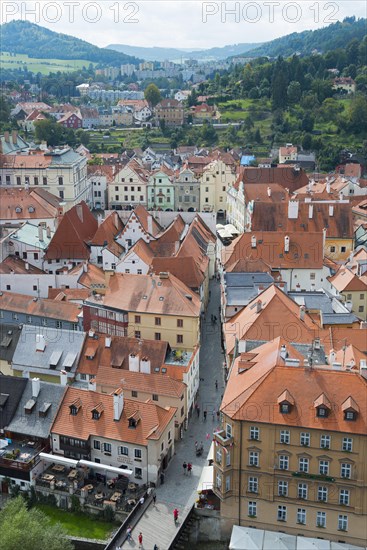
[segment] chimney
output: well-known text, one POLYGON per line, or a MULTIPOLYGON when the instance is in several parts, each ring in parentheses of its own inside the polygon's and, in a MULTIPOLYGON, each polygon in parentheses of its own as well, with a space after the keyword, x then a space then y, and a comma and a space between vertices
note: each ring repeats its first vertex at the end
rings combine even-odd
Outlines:
POLYGON ((253 235, 251 237, 251 248, 256 248, 257 246, 257 242, 256 237, 257 236, 253 235))
POLYGON ((143 357, 140 363, 140 371, 141 373, 150 374, 151 372, 151 363, 148 357, 143 357))
POLYGON ((329 216, 332 217, 333 217, 334 213, 334 207, 333 205, 329 205, 329 216))
POLYGON ((25 268, 28 272, 29 268, 29 263, 27 262, 25 262, 25 268))
POLYGON ((259 285, 258 288, 258 295, 262 293, 264 289, 264 286, 263 285, 259 285))
POLYGON ((88 272, 88 266, 87 262, 83 262, 83 272, 88 272))
POLYGON ((299 283, 297 283, 296 286, 296 292, 301 292, 301 287, 299 283))
POLYGON ((267 188, 267 193, 268 197, 271 197, 272 191, 271 187, 269 185, 267 188))
POLYGON ((122 388, 118 388, 113 394, 114 417, 114 421, 118 421, 120 420, 123 409, 124 401, 124 397, 122 388))
POLYGON ((47 225, 46 232, 47 238, 50 239, 51 237, 51 228, 48 226, 47 225))
POLYGON ((331 365, 335 362, 336 358, 336 353, 333 348, 332 350, 331 348, 329 355, 329 364, 331 364, 331 365))
POLYGON ((289 253, 289 251, 290 239, 288 235, 287 234, 284 238, 284 251, 285 253, 289 253))
POLYGON ((139 372, 139 356, 131 353, 129 355, 129 370, 133 372, 139 372))
POLYGON ((299 311, 299 316, 301 321, 304 321, 305 315, 305 306, 300 306, 299 311))
POLYGON ((40 224, 38 227, 38 233, 39 241, 42 242, 44 241, 43 234, 43 228, 40 224))
POLYGON ((149 214, 147 218, 147 222, 148 232, 151 236, 153 232, 153 220, 152 215, 149 214))
POLYGON ((6 143, 10 143, 10 136, 9 131, 5 131, 4 134, 4 139, 6 143))
POLYGON ((313 218, 313 205, 309 204, 309 212, 308 216, 310 220, 311 219, 313 218))
POLYGON ((110 348, 111 346, 111 338, 110 336, 106 336, 105 339, 105 348, 110 348))
POLYGON ((259 299, 256 303, 256 313, 260 313, 262 309, 262 301, 260 300, 259 299))
POLYGON ((66 386, 68 382, 67 377, 67 372, 63 370, 61 371, 60 372, 60 382, 61 386, 66 386))
POLYGON ((287 356, 287 349, 285 345, 282 345, 280 351, 280 357, 285 360, 287 356))
POLYGON ((95 378, 91 378, 88 383, 88 390, 92 391, 96 391, 96 380, 95 378))
POLYGON ((339 199, 341 202, 344 198, 343 192, 341 190, 339 193, 339 199))
POLYGON ((77 206, 76 204, 76 208, 77 214, 81 222, 83 223, 83 209, 82 204, 78 204, 77 206))
POLYGON ((298 219, 298 214, 299 202, 297 201, 289 201, 288 206, 288 218, 291 219, 298 219))
POLYGON ((316 288, 316 287, 315 283, 311 283, 311 292, 315 292, 316 288))
POLYGON ((326 191, 329 195, 331 190, 330 183, 330 182, 328 178, 327 177, 326 184, 326 191))
POLYGON ((17 144, 17 140, 18 134, 17 130, 12 130, 12 142, 15 146, 17 144))
POLYGON ((31 384, 32 382, 32 397, 38 397, 40 390, 40 379, 38 378, 33 378, 31 384))

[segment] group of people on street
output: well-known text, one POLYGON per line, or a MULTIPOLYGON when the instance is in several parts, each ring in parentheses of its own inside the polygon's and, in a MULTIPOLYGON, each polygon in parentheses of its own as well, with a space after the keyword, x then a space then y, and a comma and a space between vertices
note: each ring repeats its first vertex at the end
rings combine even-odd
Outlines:
POLYGON ((183 471, 184 475, 191 475, 192 471, 192 464, 190 462, 186 463, 186 461, 184 461, 183 466, 183 471))

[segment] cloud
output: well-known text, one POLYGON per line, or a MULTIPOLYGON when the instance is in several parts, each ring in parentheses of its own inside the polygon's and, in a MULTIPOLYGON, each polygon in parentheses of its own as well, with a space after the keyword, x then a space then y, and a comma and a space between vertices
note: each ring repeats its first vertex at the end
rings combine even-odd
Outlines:
POLYGON ((341 20, 347 16, 366 17, 365 2, 361 0, 319 1, 299 0, 295 2, 284 0, 270 0, 235 2, 208 2, 193 0, 176 1, 152 0, 125 1, 119 0, 83 0, 13 1, 3 0, 1 10, 1 21, 6 22, 12 19, 25 19, 39 24, 57 32, 73 35, 102 47, 112 43, 128 44, 138 46, 157 46, 187 48, 205 48, 245 42, 263 42, 295 32, 324 27, 336 20, 341 20))

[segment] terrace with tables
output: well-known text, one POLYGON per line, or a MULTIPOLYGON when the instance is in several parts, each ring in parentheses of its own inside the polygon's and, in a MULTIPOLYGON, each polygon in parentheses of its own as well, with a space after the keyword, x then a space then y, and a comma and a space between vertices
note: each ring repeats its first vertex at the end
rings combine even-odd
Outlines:
POLYGON ((7 438, 3 439, 0 439, 0 467, 29 471, 40 461, 39 454, 44 449, 41 443, 29 440, 14 440, 7 438))
POLYGON ((74 495, 78 497, 83 505, 94 508, 102 509, 109 505, 117 512, 129 513, 138 502, 141 497, 146 491, 146 486, 138 485, 129 481, 128 477, 120 475, 108 480, 104 474, 92 471, 87 467, 77 467, 73 465, 68 466, 58 463, 51 463, 45 471, 36 478, 36 490, 49 494, 51 493, 61 497, 63 496, 74 495))

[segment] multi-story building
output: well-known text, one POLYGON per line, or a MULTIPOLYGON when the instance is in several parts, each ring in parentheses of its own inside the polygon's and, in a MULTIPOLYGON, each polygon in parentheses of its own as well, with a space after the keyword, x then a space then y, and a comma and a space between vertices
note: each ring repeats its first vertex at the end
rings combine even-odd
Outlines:
POLYGON ((45 227, 49 226, 52 232, 55 230, 59 219, 64 213, 63 207, 60 203, 60 199, 42 188, 38 188, 34 187, 27 190, 23 188, 6 187, 2 186, 0 189, 0 225, 18 225, 24 222, 28 222, 45 227))
POLYGON ((51 152, 40 152, 29 154, 6 155, 2 156, 2 164, 0 170, 1 184, 26 188, 39 186, 56 196, 64 202, 66 210, 83 200, 89 205, 91 199, 90 192, 90 186, 87 182, 87 159, 68 148, 56 149, 51 152))
POLYGON ((168 126, 181 126, 184 121, 184 108, 183 103, 175 99, 163 99, 155 108, 155 113, 156 117, 160 122, 163 121, 168 126))
POLYGON ((337 295, 361 320, 367 320, 367 274, 361 275, 354 273, 345 266, 341 266, 335 275, 329 278, 329 280, 333 294, 337 295))
POLYGON ((140 204, 146 207, 147 203, 147 197, 148 171, 135 159, 133 159, 116 173, 113 179, 108 186, 108 203, 110 209, 131 209, 140 204))
POLYGON ((55 454, 76 459, 85 459, 119 468, 132 470, 132 477, 138 484, 157 483, 160 473, 165 470, 174 454, 174 418, 176 409, 171 407, 163 408, 152 402, 142 402, 124 398, 123 390, 119 388, 110 395, 91 390, 85 390, 69 387, 66 392, 52 427, 52 447, 55 454))
POLYGON ((214 491, 221 500, 221 523, 228 529, 234 524, 284 532, 363 546, 367 536, 367 475, 364 457, 367 451, 366 400, 366 360, 358 365, 351 362, 343 368, 339 363, 319 365, 303 358, 296 349, 280 338, 238 356, 231 371, 221 407, 222 419, 222 430, 214 434, 215 445, 214 460, 214 491))
POLYGON ((173 182, 174 178, 174 172, 162 166, 161 168, 153 172, 149 177, 147 188, 147 201, 148 209, 157 210, 173 211, 175 207, 175 187, 173 182))
POLYGON ((175 210, 180 211, 187 211, 194 212, 200 209, 200 182, 193 171, 186 167, 184 167, 179 173, 178 177, 174 180, 175 202, 175 210))
POLYGON ((87 170, 88 178, 88 186, 90 183, 91 189, 91 209, 103 210, 107 209, 108 203, 108 195, 107 193, 108 185, 112 183, 116 169, 115 165, 89 165, 87 170))
POLYGON ((232 164, 227 164, 225 160, 219 156, 206 166, 205 165, 200 181, 200 211, 207 212, 215 211, 220 215, 225 217, 227 200, 227 190, 235 183, 236 177, 234 168, 232 164))

